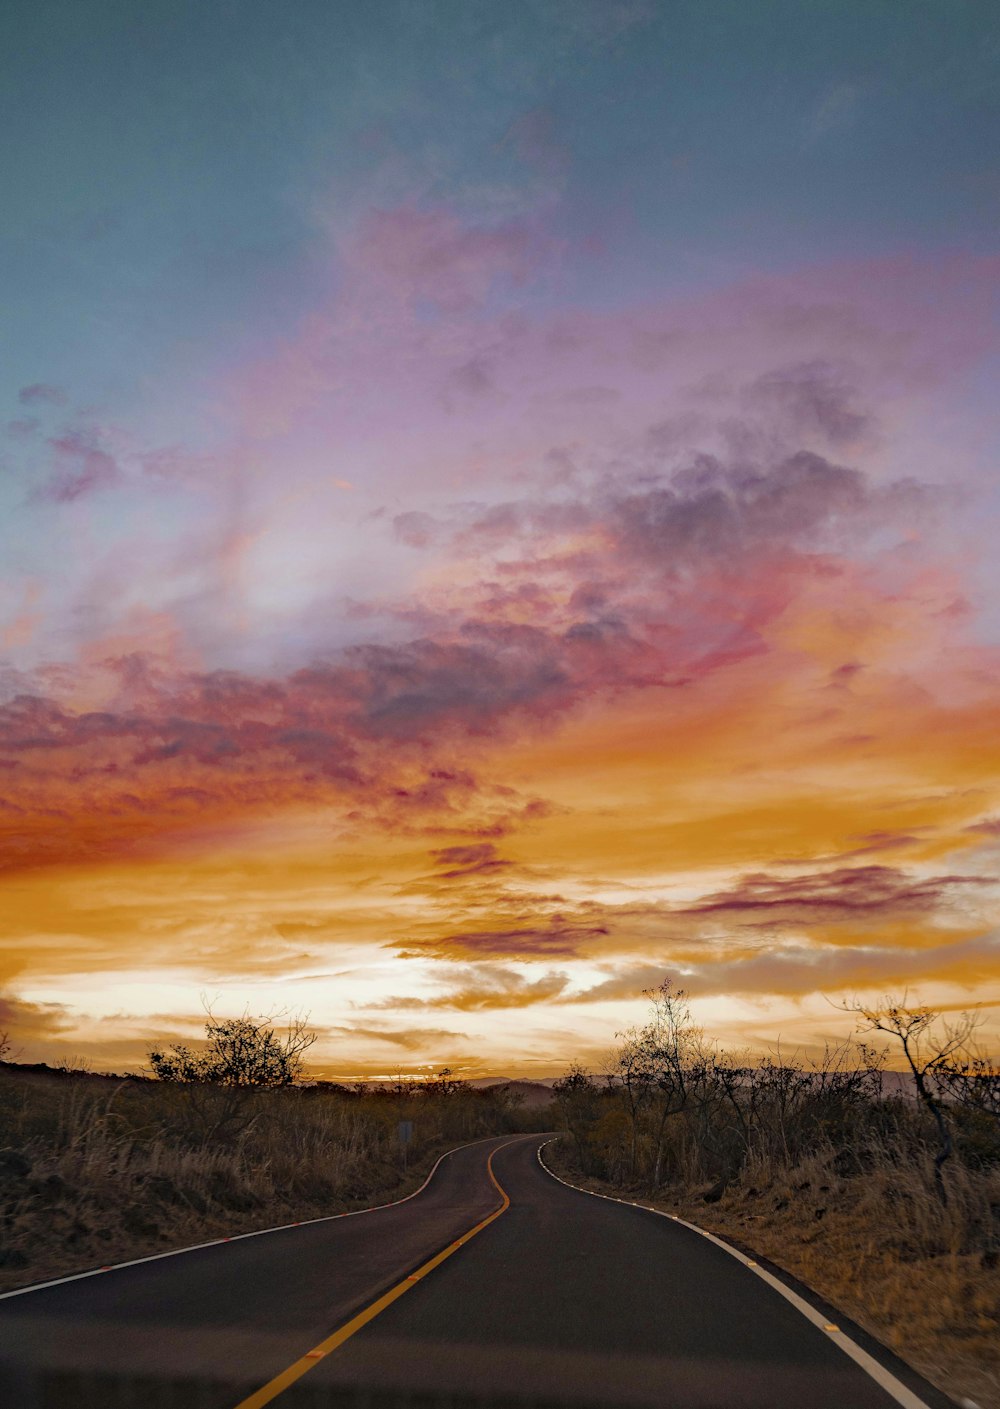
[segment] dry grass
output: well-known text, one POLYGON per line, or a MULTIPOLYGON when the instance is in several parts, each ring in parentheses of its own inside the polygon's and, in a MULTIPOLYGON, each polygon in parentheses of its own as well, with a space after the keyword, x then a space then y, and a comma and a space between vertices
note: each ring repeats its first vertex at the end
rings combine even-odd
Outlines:
POLYGON ((404 1114, 415 1124, 405 1175, 396 1136, 401 1107, 394 1098, 291 1090, 256 1093, 241 1113, 240 1126, 225 1139, 206 1133, 217 1095, 148 1083, 115 1083, 100 1078, 31 1076, 0 1071, 0 1291, 221 1236, 363 1206, 410 1191, 419 1184, 440 1151, 463 1140, 516 1127, 516 1113, 479 1092, 408 1100, 404 1114))
MULTIPOLYGON (((645 1203, 672 1211, 708 1230, 738 1242, 793 1275, 890 1348, 955 1400, 970 1399, 983 1409, 1000 1409, 1000 1274, 996 1252, 1000 1214, 1000 1169, 971 1170, 954 1161, 947 1172, 948 1204, 943 1208, 935 1192, 929 1156, 923 1151, 903 1158, 892 1148, 870 1150, 862 1173, 838 1174, 839 1159, 831 1147, 787 1167, 761 1162, 748 1166, 717 1202, 705 1202, 706 1183, 676 1185, 645 1203)), ((551 1161, 575 1182, 600 1191, 619 1195, 623 1188, 580 1175, 566 1140, 548 1148, 551 1161)))

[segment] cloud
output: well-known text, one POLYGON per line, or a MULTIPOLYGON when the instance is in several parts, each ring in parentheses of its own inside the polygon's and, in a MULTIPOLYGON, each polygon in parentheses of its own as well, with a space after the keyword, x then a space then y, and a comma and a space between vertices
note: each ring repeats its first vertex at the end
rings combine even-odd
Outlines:
POLYGON ((41 583, 37 581, 30 581, 23 586, 20 604, 13 617, 8 619, 0 630, 0 645, 9 650, 14 649, 30 641, 42 619, 41 600, 43 594, 41 583))
MULTIPOLYGON (((871 490, 862 472, 833 463, 816 453, 800 451, 768 469, 727 467, 712 457, 702 456, 666 483, 646 492, 621 497, 611 503, 611 528, 617 531, 618 548, 627 555, 685 565, 774 546, 788 549, 822 542, 825 535, 838 524, 849 523, 856 529, 878 514, 885 501, 885 492, 871 490)), ((909 487, 900 484, 892 489, 894 507, 901 507, 909 487)))
POLYGON ((449 880, 495 874, 509 869, 513 863, 499 856, 493 843, 486 842, 477 844, 450 846, 431 852, 439 871, 440 878, 449 880))
POLYGON ((35 497, 57 503, 70 503, 93 492, 114 486, 122 478, 122 471, 114 457, 98 445, 93 434, 72 429, 48 442, 53 452, 54 470, 50 480, 38 490, 35 497))
POLYGON ((54 385, 43 383, 35 383, 21 388, 18 394, 18 400, 20 404, 28 406, 46 405, 57 406, 64 406, 68 400, 67 392, 62 388, 54 385))
POLYGON ((897 988, 916 983, 953 983, 972 988, 995 981, 1000 964, 1000 936, 988 934, 932 949, 861 945, 837 949, 819 945, 762 946, 759 951, 746 956, 727 955, 722 959, 687 962, 682 967, 667 961, 660 965, 650 963, 621 972, 603 982, 562 1000, 576 1004, 632 999, 668 978, 693 996, 728 995, 800 997, 812 993, 835 993, 876 988, 897 988))
MULTIPOLYGON (((549 633, 548 652, 565 669, 568 648, 589 645, 585 660, 578 650, 575 666, 622 682, 677 680, 693 668, 714 669, 712 637, 725 635, 725 661, 760 650, 760 628, 783 613, 817 571, 838 572, 837 556, 847 545, 855 558, 863 557, 868 542, 884 544, 886 532, 908 538, 948 496, 932 487, 904 479, 876 486, 863 472, 803 449, 769 463, 739 462, 700 452, 672 472, 655 468, 625 476, 602 475, 551 497, 530 496, 489 505, 455 505, 447 516, 425 514, 396 528, 411 545, 432 548, 439 557, 449 544, 457 561, 456 576, 463 581, 464 635, 487 637, 518 622, 527 644, 526 624, 549 633), (666 671, 663 628, 675 628, 666 671), (662 645, 650 652, 648 632, 655 622, 662 645), (739 639, 741 616, 747 632, 739 639)), ((437 597, 441 606, 455 606, 443 592, 437 597)))
POLYGON ((775 414, 786 433, 795 438, 817 435, 836 446, 853 446, 874 426, 871 413, 859 407, 860 393, 846 369, 821 359, 770 370, 750 382, 743 391, 744 403, 748 410, 764 409, 775 414))
MULTIPOLYGON (((839 866, 791 877, 749 872, 724 890, 709 891, 687 904, 646 897, 637 885, 634 897, 616 901, 529 892, 522 883, 528 868, 520 868, 516 883, 506 871, 476 871, 477 847, 446 849, 469 858, 466 867, 456 867, 455 892, 433 887, 434 876, 406 889, 424 897, 419 926, 390 945, 406 958, 427 957, 441 962, 476 960, 482 967, 458 973, 442 969, 446 995, 420 1001, 417 1006, 452 1006, 456 994, 468 990, 468 1001, 497 992, 529 1002, 531 993, 514 971, 489 965, 511 960, 540 963, 553 959, 594 961, 602 956, 659 956, 664 964, 699 967, 710 958, 720 965, 742 963, 770 937, 784 953, 797 944, 803 953, 936 949, 945 937, 956 944, 983 921, 995 882, 991 875, 917 874, 882 865, 839 866)), ((563 982, 566 975, 549 973, 544 982, 563 982)))
POLYGON ((372 279, 383 289, 392 289, 408 299, 423 301, 450 315, 465 312, 485 300, 498 279, 523 284, 538 265, 540 237, 524 223, 513 221, 498 225, 470 226, 443 208, 426 210, 406 206, 370 212, 347 257, 355 270, 372 279))
POLYGON ((468 1041, 467 1035, 461 1032, 436 1028, 411 1028, 362 1026, 358 1025, 344 1025, 332 1030, 349 1038, 359 1038, 401 1048, 408 1052, 420 1052, 443 1042, 468 1041))
MULTIPOLYGON (((934 915, 972 885, 948 873, 925 881, 864 868, 783 881, 752 874, 687 906, 595 906, 517 896, 501 839, 531 826, 543 851, 563 830, 600 872, 606 843, 634 826, 636 853, 665 821, 680 849, 707 794, 716 794, 719 865, 747 866, 742 829, 788 844, 778 793, 804 770, 834 768, 848 755, 901 796, 911 776, 949 767, 918 753, 913 737, 973 738, 963 700, 983 655, 956 656, 948 623, 931 625, 941 599, 912 528, 939 492, 898 476, 891 455, 858 460, 884 432, 882 405, 919 370, 926 384, 956 327, 976 342, 976 321, 956 317, 952 288, 976 286, 925 270, 849 269, 752 284, 717 297, 607 314, 493 315, 494 300, 559 253, 528 221, 469 225, 451 211, 377 211, 345 253, 337 304, 324 305, 261 365, 234 374, 238 453, 152 452, 124 462, 146 468, 189 541, 154 570, 148 541, 106 545, 92 585, 41 622, 13 613, 14 640, 47 662, 0 713, 6 864, 139 862, 182 846, 212 850, 251 826, 280 829, 307 813, 359 840, 421 838, 393 879, 425 892, 436 908, 412 927, 404 910, 399 948, 437 959, 557 959, 693 942, 712 924, 812 928, 934 915), (136 595, 171 605, 179 644, 173 656, 93 631, 136 595), (343 469, 382 516, 357 520, 320 493, 343 469), (353 617, 334 593, 352 553, 367 575, 353 617), (915 286, 927 289, 927 324, 900 332, 915 286), (765 798, 760 819, 736 817, 740 788, 765 798), (433 838, 434 876, 413 879, 433 838), (406 564, 386 585, 382 558, 406 564), (514 775, 520 792, 504 796, 497 785, 514 775), (55 654, 77 636, 77 656, 55 654), (214 515, 226 532, 200 531, 214 515), (935 710, 947 679, 948 711, 935 710)), ((44 494, 65 504, 124 484, 118 440, 75 429, 51 443, 59 465, 44 494)), ((895 833, 858 807, 861 846, 839 850, 840 832, 818 854, 862 857, 920 837, 906 820, 895 833)), ((618 854, 608 871, 630 876, 630 855, 618 854)))
POLYGON ((475 398, 485 397, 496 390, 493 361, 485 354, 477 354, 455 368, 449 378, 449 386, 468 397, 475 398))
POLYGON ((536 960, 542 958, 578 958, 592 942, 608 935, 608 927, 602 924, 575 923, 558 914, 538 925, 515 928, 451 933, 436 937, 396 941, 391 946, 406 957, 427 956, 451 958, 536 960))
POLYGON ((18 1060, 19 1042, 41 1040, 58 1036, 73 1027, 73 1016, 65 1005, 58 1003, 35 1003, 0 993, 0 1034, 6 1033, 13 1047, 9 1060, 18 1060))
POLYGON ((438 535, 438 524, 430 514, 420 511, 410 511, 395 516, 392 522, 394 534, 399 541, 407 546, 420 549, 426 548, 434 542, 438 535))
MULTIPOLYGON (((575 713, 656 695, 660 711, 686 713, 666 701, 759 663, 762 674, 743 677, 743 728, 769 706, 775 626, 787 619, 796 594, 829 582, 830 613, 845 612, 849 580, 836 564, 752 562, 733 576, 735 553, 720 553, 743 503, 753 523, 810 526, 865 494, 857 479, 825 464, 719 485, 714 466, 668 489, 662 501, 634 495, 628 526, 605 536, 587 570, 606 564, 607 572, 536 590, 530 580, 474 585, 437 624, 433 634, 393 643, 352 645, 327 661, 282 676, 188 670, 168 628, 154 653, 123 637, 91 648, 89 661, 38 678, 48 691, 21 694, 0 707, 0 766, 6 771, 6 803, 22 810, 6 829, 9 867, 134 852, 215 820, 234 824, 287 807, 324 806, 389 829, 441 827, 458 844, 484 845, 554 810, 542 797, 505 796, 455 764, 456 751, 492 757, 517 739, 540 738, 575 713), (708 556, 713 566, 677 575, 684 542, 693 563, 708 556)), ((856 735, 861 717, 855 699, 876 687, 873 672, 852 660, 850 674, 836 677, 856 735)), ((908 599, 898 582, 888 603, 866 586, 863 611, 878 616, 880 632, 908 599)), ((497 853, 483 851, 440 867, 456 880, 466 866, 482 877, 504 869, 497 853)), ((509 945, 520 923, 482 927, 509 945)), ((855 625, 849 637, 852 654, 864 647, 855 625)), ((929 600, 926 580, 919 581, 921 605, 929 600)), ((865 847, 885 844, 879 828, 865 847)))
MULTIPOLYGON (((179 672, 168 662, 136 651, 97 660, 94 680, 110 695, 109 707, 79 711, 48 695, 21 693, 0 707, 0 767, 6 772, 8 867, 118 854, 223 818, 238 822, 283 806, 326 805, 395 829, 412 823, 423 829, 434 820, 475 840, 436 857, 442 880, 503 870, 507 863, 492 851, 490 839, 547 812, 545 801, 479 782, 471 771, 439 763, 459 734, 476 739, 538 709, 562 687, 542 633, 527 633, 490 652, 485 646, 427 642, 345 652, 340 662, 269 680, 220 671, 205 675, 179 672)), ((69 676, 78 690, 86 673, 69 676)))
POLYGON ((34 417, 21 417, 7 422, 7 431, 11 436, 21 439, 27 439, 37 434, 41 427, 40 421, 34 417))
MULTIPOLYGON (((952 502, 929 481, 964 474, 973 433, 940 404, 950 379, 995 345, 996 260, 895 258, 748 280, 711 294, 575 309, 562 300, 560 241, 539 216, 471 218, 416 202, 373 210, 335 246, 300 321, 202 392, 210 432, 200 445, 190 403, 169 431, 193 440, 153 449, 127 429, 76 425, 49 441, 36 501, 93 506, 71 541, 41 545, 47 590, 35 603, 6 588, 7 648, 21 653, 0 713, 0 839, 8 868, 73 865, 72 875, 24 874, 8 889, 3 943, 37 974, 161 966, 278 984, 338 973, 353 944, 376 956, 351 998, 397 991, 399 1011, 423 1015, 527 1012, 556 1041, 551 1013, 604 964, 623 997, 671 972, 708 993, 800 993, 870 975, 960 975, 996 972, 994 948, 967 938, 985 891, 943 854, 992 834, 961 829, 996 810, 996 659, 952 608, 971 590, 964 539, 922 530, 952 502), (133 633, 126 618, 137 602, 166 628, 133 633), (797 874, 771 874, 794 851, 797 874)), ((552 115, 536 108, 512 124, 507 150, 533 166, 541 206, 567 170, 552 115)), ((462 1034, 373 1023, 352 1037, 417 1052, 462 1034)), ((68 402, 41 384, 21 393, 25 421, 68 402)), ((618 28, 627 6, 594 4, 585 24, 618 28)))
POLYGON ((411 736, 455 725, 475 735, 514 713, 543 712, 548 716, 571 705, 574 692, 556 640, 533 626, 469 621, 462 624, 457 639, 422 639, 391 647, 372 645, 353 647, 347 653, 348 662, 356 665, 356 693, 365 728, 379 737, 411 736))
POLYGON ((987 885, 984 877, 949 874, 916 879, 888 866, 873 865, 841 868, 787 879, 760 872, 742 877, 732 888, 711 894, 677 913, 704 916, 730 916, 741 921, 766 924, 781 923, 806 924, 820 920, 850 921, 862 917, 903 914, 910 911, 927 911, 937 908, 955 887, 987 885))
POLYGON ((568 975, 551 971, 532 981, 516 971, 491 964, 480 964, 463 968, 449 969, 447 976, 449 986, 441 993, 429 998, 406 996, 390 997, 366 1006, 397 1011, 447 1009, 471 1012, 521 1008, 549 1002, 563 994, 569 983, 568 975))

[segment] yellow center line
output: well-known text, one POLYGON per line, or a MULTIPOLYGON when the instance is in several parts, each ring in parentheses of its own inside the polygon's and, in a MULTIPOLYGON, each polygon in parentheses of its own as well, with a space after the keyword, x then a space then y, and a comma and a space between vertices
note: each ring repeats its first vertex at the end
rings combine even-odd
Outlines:
POLYGON ((439 1253, 397 1284, 263 1386, 238 1404, 234 1409, 261 1409, 304 1375, 329 1354, 349 1339, 472 1238, 501 1216, 510 1207, 510 1199, 496 1178, 492 1164, 494 1155, 515 1142, 511 1141, 491 1152, 487 1161, 487 1171, 503 1202, 498 1209, 459 1237, 439 1253))

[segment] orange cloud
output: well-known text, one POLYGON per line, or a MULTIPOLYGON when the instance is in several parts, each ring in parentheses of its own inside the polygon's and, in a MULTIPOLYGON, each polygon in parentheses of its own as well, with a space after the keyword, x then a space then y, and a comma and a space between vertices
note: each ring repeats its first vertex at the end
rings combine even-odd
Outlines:
MULTIPOLYGON (((207 670, 169 613, 140 612, 82 649, 77 662, 40 669, 0 711, 0 837, 8 876, 0 961, 28 1005, 86 976, 183 973, 193 983, 308 985, 331 1005, 322 1023, 331 1036, 428 1054, 436 1041, 480 1047, 488 1013, 551 1024, 553 1015, 625 998, 669 971, 699 994, 790 995, 917 981, 972 986, 1000 973, 989 921, 1000 777, 995 725, 1000 669, 997 653, 970 638, 958 577, 920 541, 936 492, 908 482, 881 484, 817 451, 782 448, 768 460, 763 432, 745 431, 753 455, 695 455, 675 474, 659 467, 671 429, 661 426, 622 449, 628 465, 563 478, 512 501, 396 515, 393 531, 403 546, 432 558, 407 600, 358 609, 371 639, 318 654, 312 664, 265 671, 207 670), (337 1005, 390 1012, 454 1010, 468 1015, 469 1032, 335 1022, 337 1005), (326 990, 354 983, 349 999, 328 998, 326 990)), ((744 391, 789 433, 805 424, 845 451, 871 434, 870 421, 843 372, 795 362, 757 379, 744 391)), ((469 242, 439 296, 464 300, 521 256, 469 242)), ((250 540, 234 529, 220 565, 231 581, 250 540)))

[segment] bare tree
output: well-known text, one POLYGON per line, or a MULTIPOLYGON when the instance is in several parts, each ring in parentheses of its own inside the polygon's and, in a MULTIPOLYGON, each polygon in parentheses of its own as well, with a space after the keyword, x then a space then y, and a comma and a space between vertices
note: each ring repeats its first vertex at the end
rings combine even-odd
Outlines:
POLYGON ((467 1082, 455 1073, 451 1067, 444 1066, 433 1075, 415 1084, 416 1089, 426 1095, 444 1097, 450 1097, 466 1091, 467 1082))
POLYGON ((643 1032, 634 1028, 616 1034, 622 1043, 612 1055, 608 1077, 609 1086, 620 1089, 625 1097, 629 1120, 629 1142, 628 1167, 631 1177, 637 1176, 639 1159, 639 1135, 643 1114, 650 1102, 653 1088, 652 1077, 648 1055, 644 1048, 643 1032))
POLYGON ((934 1059, 931 1070, 939 1090, 951 1100, 964 1107, 978 1112, 1000 1122, 1000 1064, 986 1053, 968 1046, 959 1052, 934 1059))
POLYGON ((630 1121, 630 1159, 633 1175, 638 1172, 639 1129, 646 1124, 652 1144, 651 1182, 654 1189, 660 1186, 668 1122, 672 1117, 706 1100, 712 1085, 712 1061, 704 1042, 702 1030, 694 1025, 685 990, 675 988, 668 978, 655 989, 643 991, 651 1005, 649 1021, 641 1028, 621 1032, 622 1043, 615 1054, 613 1083, 625 1093, 630 1121))
POLYGON ((232 1139, 248 1128, 254 1117, 250 1100, 254 1092, 291 1086, 301 1074, 304 1053, 316 1040, 317 1035, 307 1028, 305 1016, 288 1016, 284 1033, 275 1030, 276 1015, 258 1018, 246 1012, 238 1018, 216 1019, 209 1008, 206 1026, 206 1045, 197 1051, 184 1044, 151 1048, 147 1057, 154 1078, 187 1088, 191 1113, 203 1138, 232 1139))
POLYGON ((552 1086, 553 1096, 562 1118, 576 1145, 578 1161, 585 1170, 589 1165, 588 1137, 598 1118, 599 1112, 599 1089, 588 1073, 580 1064, 574 1063, 563 1077, 555 1081, 552 1086))
POLYGON ((713 1090, 711 1056, 705 1043, 703 1030, 694 1024, 685 990, 673 988, 671 980, 666 979, 656 989, 645 992, 652 1006, 650 1022, 645 1030, 658 1109, 654 1138, 653 1189, 660 1186, 667 1122, 673 1117, 693 1106, 703 1105, 713 1090))
POLYGON ((165 1049, 156 1047, 147 1053, 151 1069, 156 1079, 187 1084, 196 1083, 238 1088, 267 1089, 291 1085, 301 1074, 303 1054, 318 1038, 306 1025, 307 1019, 300 1016, 288 1017, 285 1033, 280 1034, 274 1029, 275 1015, 256 1019, 246 1012, 238 1018, 217 1019, 209 1012, 206 1028, 206 1047, 196 1051, 181 1043, 165 1049))
POLYGON ((937 1034, 933 1031, 941 1016, 937 1011, 925 1005, 908 1006, 905 991, 900 1001, 886 995, 876 1008, 856 1000, 843 1006, 845 1010, 856 1014, 859 1020, 858 1031, 862 1033, 881 1032, 899 1042, 913 1078, 918 1098, 934 1120, 939 1139, 939 1147, 934 1157, 935 1183, 941 1202, 948 1202, 942 1174, 943 1166, 953 1152, 952 1135, 944 1109, 935 1092, 934 1074, 956 1053, 966 1046, 976 1023, 974 1015, 964 1014, 956 1025, 945 1024, 937 1034))

